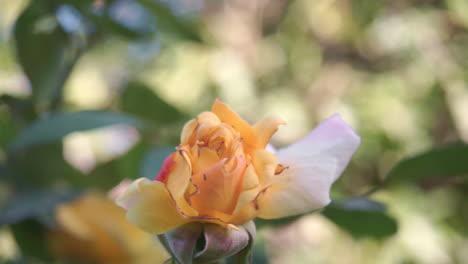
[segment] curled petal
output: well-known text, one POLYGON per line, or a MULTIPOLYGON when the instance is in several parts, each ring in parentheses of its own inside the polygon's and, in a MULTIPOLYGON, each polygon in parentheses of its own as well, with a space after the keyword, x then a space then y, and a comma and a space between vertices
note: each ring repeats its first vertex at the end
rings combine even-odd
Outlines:
POLYGON ((241 134, 245 145, 248 150, 252 150, 255 149, 256 143, 256 139, 255 130, 243 119, 234 111, 227 105, 223 103, 217 99, 213 105, 212 112, 218 116, 221 121, 230 125, 237 131, 241 134))
POLYGON ((277 130, 280 125, 284 125, 287 123, 282 118, 275 116, 271 116, 271 117, 264 119, 256 124, 255 123, 254 129, 256 133, 257 139, 257 148, 261 149, 266 147, 267 146, 270 139, 277 130))
POLYGON ((165 184, 167 183, 167 180, 169 175, 174 167, 174 159, 173 157, 175 153, 172 154, 166 157, 162 165, 161 169, 157 175, 154 180, 157 181, 159 181, 165 184))
POLYGON ((334 115, 326 120, 308 135, 291 146, 277 152, 278 162, 285 168, 279 175, 275 175, 271 185, 264 189, 257 199, 259 217, 269 219, 290 216, 304 213, 324 207, 330 202, 329 194, 331 185, 340 175, 346 167, 352 155, 357 149, 360 143, 360 139, 350 126, 343 121, 339 115, 334 115))
POLYGON ((185 150, 180 150, 172 154, 173 160, 171 164, 173 167, 168 174, 165 184, 170 192, 176 200, 182 197, 189 185, 192 169, 191 165, 190 160, 185 150))
POLYGON ((195 130, 198 126, 199 124, 197 119, 192 119, 191 121, 187 122, 184 126, 182 130, 181 135, 180 142, 181 140, 181 145, 189 144, 193 144, 193 140, 195 132, 195 130))
POLYGON ((117 203, 120 206, 127 209, 127 219, 132 223, 149 232, 156 234, 161 234, 179 226, 189 222, 191 220, 182 214, 176 203, 164 184, 160 182, 150 180, 145 178, 141 178, 132 183, 132 184, 123 195, 118 198, 117 203))

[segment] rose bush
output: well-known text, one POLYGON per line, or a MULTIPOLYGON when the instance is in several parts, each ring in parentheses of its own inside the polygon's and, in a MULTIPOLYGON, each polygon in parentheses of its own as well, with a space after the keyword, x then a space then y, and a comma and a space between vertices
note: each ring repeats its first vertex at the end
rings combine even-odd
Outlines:
POLYGON ((252 126, 225 104, 216 100, 210 112, 203 112, 184 126, 181 136, 181 141, 175 152, 167 157, 161 170, 153 181, 145 178, 135 180, 118 200, 118 204, 127 210, 127 218, 134 224, 151 233, 161 234, 190 222, 205 222, 228 226, 243 225, 256 217, 271 219, 301 214, 326 206, 330 201, 329 193, 331 185, 341 174, 360 143, 360 139, 349 125, 336 115, 326 120, 308 135, 294 144, 278 151, 266 149, 271 137, 285 121, 277 117, 267 118, 252 126))

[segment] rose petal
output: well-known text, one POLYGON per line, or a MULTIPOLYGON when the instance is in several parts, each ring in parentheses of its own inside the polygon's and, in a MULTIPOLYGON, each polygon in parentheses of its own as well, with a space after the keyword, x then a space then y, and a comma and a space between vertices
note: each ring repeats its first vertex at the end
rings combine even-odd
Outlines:
POLYGON ((167 183, 168 177, 170 173, 174 167, 174 161, 173 156, 177 153, 173 153, 168 156, 165 159, 160 170, 157 175, 154 179, 155 181, 159 181, 165 184, 167 183))
POLYGON ((254 153, 252 161, 259 179, 260 185, 266 186, 270 185, 273 179, 275 170, 276 170, 278 163, 277 157, 269 151, 263 149, 259 149, 254 153))
POLYGON ((230 125, 237 131, 239 131, 244 141, 244 143, 247 149, 246 150, 247 152, 251 150, 255 149, 256 143, 256 137, 254 129, 234 111, 227 105, 216 99, 215 103, 214 103, 212 108, 212 112, 218 116, 221 121, 230 125))
POLYGON ((182 215, 171 195, 163 183, 156 181, 152 181, 145 178, 141 178, 132 183, 132 184, 122 196, 118 198, 117 203, 120 206, 127 209, 127 219, 132 223, 149 232, 156 234, 161 234, 191 221, 190 219, 182 215))
POLYGON ((193 119, 191 120, 185 124, 182 130, 180 139, 181 143, 181 145, 189 144, 193 144, 192 140, 195 130, 199 124, 197 120, 198 119, 193 119))
POLYGON ((278 153, 277 152, 276 148, 271 144, 267 144, 265 148, 266 150, 274 154, 278 153))
POLYGON ((266 147, 272 136, 278 129, 280 125, 284 125, 287 123, 282 118, 275 116, 271 116, 271 117, 264 119, 253 126, 256 134, 257 140, 257 148, 261 149, 266 147))
POLYGON ((213 210, 226 214, 231 214, 235 208, 237 200, 240 194, 242 186, 242 177, 245 170, 245 166, 246 160, 242 157, 237 157, 237 166, 233 171, 227 172, 224 167, 225 159, 211 166, 200 171, 196 174, 192 176, 193 183, 199 187, 198 193, 191 197, 191 205, 202 215, 212 215, 214 214, 213 210))
POLYGON ((352 155, 357 149, 360 143, 360 139, 349 125, 344 122, 339 115, 334 115, 326 120, 308 135, 294 144, 277 152, 278 162, 286 168, 281 174, 274 176, 273 184, 266 189, 257 199, 259 217, 269 219, 290 216, 305 213, 326 206, 330 201, 329 193, 331 185, 340 175, 346 167, 352 155))
POLYGON ((167 188, 175 199, 177 200, 184 195, 185 192, 188 187, 192 171, 190 160, 184 150, 179 150, 173 154, 173 167, 167 177, 166 184, 167 188))
POLYGON ((244 173, 242 188, 243 191, 248 190, 250 190, 259 186, 260 186, 259 179, 259 178, 255 169, 254 165, 252 163, 248 165, 244 173))

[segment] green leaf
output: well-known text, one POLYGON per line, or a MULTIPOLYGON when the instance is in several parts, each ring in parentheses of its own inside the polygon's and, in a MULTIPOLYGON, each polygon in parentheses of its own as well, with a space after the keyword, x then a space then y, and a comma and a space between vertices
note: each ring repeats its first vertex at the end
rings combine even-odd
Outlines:
POLYGON ((122 114, 102 111, 80 111, 82 112, 64 113, 58 113, 46 118, 40 119, 35 121, 18 136, 14 140, 9 147, 10 151, 15 151, 29 147, 59 141, 65 136, 73 132, 88 130, 116 124, 124 124, 133 126, 138 128, 142 128, 142 122, 137 118, 122 114))
POLYGON ((23 258, 18 256, 14 259, 6 260, 0 257, 0 263, 9 264, 28 264, 27 260, 26 260, 23 258))
POLYGON ((468 156, 468 145, 464 144, 459 144, 439 149, 434 149, 400 161, 388 174, 385 183, 388 184, 393 184, 411 181, 416 181, 438 177, 450 177, 464 175, 468 175, 468 163, 466 159, 468 156))
POLYGON ((85 181, 89 179, 83 176, 79 171, 72 167, 65 161, 62 154, 63 148, 61 143, 55 143, 53 144, 41 145, 24 152, 15 153, 15 155, 10 155, 8 162, 8 168, 9 172, 6 179, 22 191, 39 187, 49 188, 58 184, 72 184, 75 186, 86 187, 85 181))
POLYGON ((125 38, 129 40, 134 40, 142 38, 146 36, 145 34, 129 28, 123 25, 109 17, 108 14, 101 15, 97 15, 94 13, 86 9, 84 9, 86 12, 87 18, 94 22, 95 25, 100 31, 108 33, 112 33, 118 36, 125 38))
POLYGON ((12 140, 17 133, 17 130, 14 122, 13 117, 10 112, 5 109, 2 109, 2 107, 0 107, 0 148, 4 148, 7 143, 8 142, 12 140))
POLYGON ((0 209, 0 225, 8 225, 20 222, 27 219, 34 219, 38 220, 43 224, 47 226, 53 225, 48 216, 59 204, 76 198, 81 193, 77 191, 62 192, 56 192, 48 190, 37 190, 35 191, 26 192, 15 195, 9 199, 6 205, 0 209))
POLYGON ((137 1, 149 10, 149 11, 153 13, 156 18, 157 22, 157 27, 161 30, 168 33, 173 34, 181 38, 190 40, 198 42, 201 42, 201 38, 199 34, 193 25, 187 22, 183 21, 178 17, 167 7, 163 4, 155 0, 139 0, 137 1))
POLYGON ((87 185, 107 191, 118 184, 122 181, 126 179, 135 179, 139 177, 140 164, 148 148, 147 144, 141 143, 135 146, 129 151, 123 155, 113 160, 103 164, 94 169, 90 174, 83 178, 87 178, 87 185))
POLYGON ((121 180, 126 179, 135 179, 140 177, 140 170, 141 162, 146 154, 150 147, 146 142, 140 142, 122 156, 116 159, 117 163, 116 165, 119 172, 122 176, 121 180))
POLYGON ((147 86, 145 84, 138 82, 130 82, 122 95, 122 108, 124 111, 139 117, 156 122, 158 124, 166 124, 173 123, 182 119, 189 119, 178 110, 163 100, 147 86))
POLYGON ((8 170, 6 166, 4 164, 0 163, 0 180, 5 180, 3 179, 8 177, 8 170))
POLYGON ((333 202, 322 211, 322 214, 339 226, 357 237, 363 237, 368 236, 378 238, 383 238, 395 234, 397 230, 397 221, 385 213, 385 205, 380 203, 362 198, 354 198, 340 202, 333 202))
POLYGON ((140 175, 145 178, 154 179, 158 173, 161 169, 164 161, 166 157, 174 151, 174 147, 165 146, 161 146, 163 147, 158 147, 151 150, 146 154, 141 164, 140 171, 140 175))
POLYGON ((42 111, 48 108, 60 98, 62 87, 67 77, 74 62, 73 50, 71 44, 69 37, 59 26, 54 16, 54 9, 49 7, 47 1, 32 1, 30 6, 25 9, 16 21, 14 31, 14 37, 18 59, 32 87, 33 96, 37 109, 42 111))
POLYGON ((25 258, 27 263, 43 263, 41 262, 37 262, 37 259, 48 261, 45 263, 51 263, 52 259, 49 253, 46 242, 44 243, 45 239, 46 231, 45 227, 38 222, 30 219, 11 225, 11 229, 22 254, 25 258), (33 259, 36 261, 29 261, 33 259))

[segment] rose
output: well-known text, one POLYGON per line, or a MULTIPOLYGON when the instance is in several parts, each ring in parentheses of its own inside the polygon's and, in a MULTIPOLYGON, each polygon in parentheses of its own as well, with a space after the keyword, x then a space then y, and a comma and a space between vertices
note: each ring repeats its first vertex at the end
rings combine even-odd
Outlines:
POLYGON ((125 217, 125 210, 115 205, 114 201, 102 194, 93 192, 86 192, 76 199, 62 204, 55 211, 55 218, 57 225, 52 228, 48 228, 46 233, 47 245, 53 255, 57 260, 72 261, 76 263, 115 263, 132 263, 136 264, 157 263, 162 263, 170 257, 164 249, 152 236, 128 222, 125 217))
POLYGON ((130 221, 143 229, 155 234, 162 234, 180 226, 192 222, 205 222, 228 226, 243 225, 256 217, 271 219, 301 214, 326 206, 330 201, 329 193, 331 185, 341 174, 359 145, 360 139, 351 128, 337 114, 326 120, 307 136, 296 143, 275 153, 266 149, 268 142, 280 125, 286 123, 278 117, 271 117, 251 126, 225 104, 216 99, 211 112, 203 112, 184 126, 181 136, 181 142, 174 153, 168 156, 164 162, 161 170, 154 180, 137 179, 118 200, 118 204, 127 209, 127 217, 130 221))

